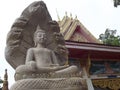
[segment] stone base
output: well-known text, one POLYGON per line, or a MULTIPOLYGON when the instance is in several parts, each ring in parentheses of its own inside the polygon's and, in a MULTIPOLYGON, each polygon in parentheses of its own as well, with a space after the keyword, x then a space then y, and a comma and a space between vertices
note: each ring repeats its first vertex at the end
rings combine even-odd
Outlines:
POLYGON ((13 84, 11 88, 9 89, 12 90, 87 90, 87 86, 85 80, 77 77, 72 77, 74 78, 56 78, 52 79, 54 78, 50 79, 43 78, 41 79, 42 78, 30 79, 25 79, 19 80, 13 84))

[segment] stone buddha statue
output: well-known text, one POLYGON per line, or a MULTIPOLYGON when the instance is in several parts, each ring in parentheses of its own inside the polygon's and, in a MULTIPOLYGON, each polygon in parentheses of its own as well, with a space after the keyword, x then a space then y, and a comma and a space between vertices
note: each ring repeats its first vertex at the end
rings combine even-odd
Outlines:
POLYGON ((14 22, 9 33, 8 32, 7 41, 7 45, 5 49, 5 57, 7 61, 15 70, 15 82, 10 89, 11 90, 87 90, 85 80, 81 78, 78 69, 76 65, 69 66, 67 62, 68 62, 68 51, 66 47, 65 46, 65 41, 61 33, 60 32, 60 28, 57 22, 52 20, 45 3, 42 1, 35 1, 26 8, 25 9, 22 13, 20 17, 14 22))
MULTIPOLYGON (((69 75, 69 76, 74 74, 75 75, 79 74, 79 72, 77 66, 72 66, 66 65, 60 66, 58 62, 57 58, 54 52, 55 51, 49 50, 51 49, 46 48, 46 38, 47 40, 46 34, 44 30, 40 29, 40 28, 38 25, 36 32, 34 33, 34 37, 35 47, 29 48, 27 52, 26 58, 25 65, 21 65, 16 68, 15 80, 23 79, 28 78, 37 78, 37 74, 49 74, 49 77, 55 77, 53 76, 54 74, 57 78, 58 75, 62 76, 63 75, 67 75, 65 76, 69 75), (31 75, 34 74, 34 76, 31 75)), ((43 76, 38 76, 41 77, 43 76)))

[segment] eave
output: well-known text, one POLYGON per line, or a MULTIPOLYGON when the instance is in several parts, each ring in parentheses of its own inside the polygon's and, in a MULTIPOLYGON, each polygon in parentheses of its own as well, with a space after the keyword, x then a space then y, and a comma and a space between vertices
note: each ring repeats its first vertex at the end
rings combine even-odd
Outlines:
POLYGON ((91 43, 80 42, 66 41, 66 47, 68 48, 69 52, 69 57, 72 58, 86 59, 88 58, 88 54, 89 55, 91 59, 96 60, 120 60, 120 47, 118 46, 110 46, 101 44, 91 43))

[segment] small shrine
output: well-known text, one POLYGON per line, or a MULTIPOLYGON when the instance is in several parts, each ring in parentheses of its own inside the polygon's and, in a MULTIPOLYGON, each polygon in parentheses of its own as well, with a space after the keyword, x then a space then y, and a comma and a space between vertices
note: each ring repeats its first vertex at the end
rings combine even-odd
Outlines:
POLYGON ((8 78, 7 69, 5 69, 4 80, 0 79, 0 84, 2 84, 2 87, 1 85, 0 90, 9 90, 8 87, 8 78))

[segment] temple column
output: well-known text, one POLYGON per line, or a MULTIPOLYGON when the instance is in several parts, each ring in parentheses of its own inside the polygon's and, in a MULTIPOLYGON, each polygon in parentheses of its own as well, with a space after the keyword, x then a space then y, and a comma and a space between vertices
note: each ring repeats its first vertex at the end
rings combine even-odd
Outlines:
POLYGON ((92 85, 92 80, 89 78, 85 67, 83 67, 83 77, 86 81, 88 88, 88 90, 94 90, 93 83, 92 85))

